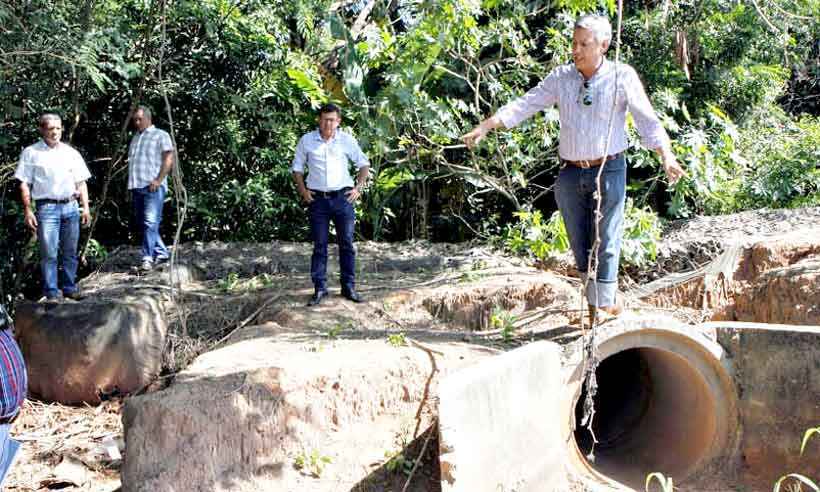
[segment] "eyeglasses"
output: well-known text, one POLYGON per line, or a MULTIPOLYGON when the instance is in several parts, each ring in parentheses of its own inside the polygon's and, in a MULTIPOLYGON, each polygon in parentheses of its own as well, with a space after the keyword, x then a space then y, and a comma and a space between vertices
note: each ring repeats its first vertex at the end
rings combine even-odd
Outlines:
POLYGON ((577 102, 586 106, 590 106, 592 103, 592 93, 590 89, 590 82, 585 80, 582 85, 581 84, 577 102))

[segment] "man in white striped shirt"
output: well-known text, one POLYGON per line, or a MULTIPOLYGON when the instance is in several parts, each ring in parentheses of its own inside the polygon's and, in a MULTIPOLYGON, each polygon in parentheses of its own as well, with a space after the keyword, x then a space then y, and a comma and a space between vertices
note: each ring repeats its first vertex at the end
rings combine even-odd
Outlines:
POLYGON ((685 174, 671 151, 668 137, 651 105, 635 70, 626 64, 615 64, 606 60, 605 55, 610 43, 612 31, 609 21, 603 16, 587 15, 579 18, 575 24, 572 47, 573 62, 555 68, 535 87, 522 96, 504 106, 462 138, 471 149, 490 131, 499 127, 512 128, 539 111, 554 106, 558 106, 560 122, 559 155, 563 164, 556 183, 555 196, 567 230, 577 267, 585 281, 596 230, 595 212, 598 198, 596 178, 601 165, 605 165, 601 180, 601 219, 597 227, 600 241, 596 277, 587 283, 586 295, 592 320, 597 309, 616 315, 621 313, 622 307, 616 296, 626 185, 626 164, 623 154, 627 147, 626 112, 631 113, 643 145, 660 154, 669 183, 674 183, 685 174), (610 116, 613 111, 612 132, 608 139, 610 116))
POLYGON ((341 109, 333 104, 325 104, 319 111, 319 128, 304 135, 298 143, 292 165, 293 178, 300 196, 309 206, 311 234, 314 244, 311 266, 311 276, 315 290, 307 305, 311 306, 318 305, 328 294, 326 286, 326 271, 329 227, 331 220, 335 226, 339 251, 341 295, 354 302, 362 302, 362 297, 355 291, 355 251, 353 243, 355 223, 355 213, 353 205, 360 196, 369 175, 369 162, 355 138, 338 128, 341 122, 341 109), (358 169, 355 186, 348 170, 350 160, 358 169), (306 168, 308 172, 306 184, 304 176, 306 168))
POLYGON ((167 190, 167 177, 171 170, 174 162, 174 149, 171 137, 168 133, 155 127, 152 123, 152 114, 150 109, 144 106, 139 106, 132 117, 137 131, 130 142, 128 159, 129 163, 128 188, 132 193, 134 227, 139 231, 142 245, 141 250, 142 259, 140 269, 144 271, 150 271, 154 265, 167 261, 169 253, 161 237, 159 229, 161 224, 164 200, 167 190))

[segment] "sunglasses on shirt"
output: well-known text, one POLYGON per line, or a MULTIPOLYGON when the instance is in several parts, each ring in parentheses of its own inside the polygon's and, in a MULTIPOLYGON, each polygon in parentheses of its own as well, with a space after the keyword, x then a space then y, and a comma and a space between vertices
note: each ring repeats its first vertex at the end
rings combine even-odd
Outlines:
POLYGON ((586 79, 580 87, 579 96, 577 102, 586 106, 590 106, 592 103, 592 93, 590 89, 590 83, 586 79))

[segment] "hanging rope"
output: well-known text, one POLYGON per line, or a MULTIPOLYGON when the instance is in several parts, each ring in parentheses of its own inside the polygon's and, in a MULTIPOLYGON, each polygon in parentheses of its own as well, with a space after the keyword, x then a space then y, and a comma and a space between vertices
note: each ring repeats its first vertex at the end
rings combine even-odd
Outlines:
MULTIPOLYGON (((600 318, 597 313, 590 322, 590 329, 586 331, 583 314, 580 322, 583 338, 583 348, 582 363, 586 396, 583 406, 583 416, 581 426, 586 427, 592 438, 592 446, 587 458, 591 463, 595 461, 594 450, 598 441, 593 429, 593 422, 595 414, 594 398, 598 387, 596 373, 597 368, 600 362, 595 341, 595 331, 600 324, 600 318)), ((588 261, 586 278, 581 287, 581 313, 583 313, 583 305, 585 296, 590 280, 596 292, 595 300, 597 301, 597 289, 598 251, 600 244, 600 222, 602 218, 601 207, 602 198, 601 193, 601 178, 607 161, 605 156, 596 176, 596 187, 595 196, 596 200, 594 238, 588 261)), ((609 118, 603 156, 610 155, 609 149, 614 123, 614 119, 617 102, 622 23, 623 0, 618 0, 616 40, 614 96, 609 118)))
POLYGON ((172 111, 163 74, 163 63, 165 48, 167 40, 167 23, 166 0, 161 0, 161 41, 159 50, 158 71, 158 78, 159 86, 164 102, 169 125, 169 132, 173 143, 174 161, 171 174, 172 178, 174 195, 177 206, 177 224, 169 264, 169 285, 171 289, 171 299, 178 316, 183 335, 187 335, 187 317, 181 301, 180 284, 180 278, 176 272, 178 255, 178 247, 180 240, 182 228, 187 214, 188 200, 187 191, 183 183, 183 177, 176 138, 172 111))

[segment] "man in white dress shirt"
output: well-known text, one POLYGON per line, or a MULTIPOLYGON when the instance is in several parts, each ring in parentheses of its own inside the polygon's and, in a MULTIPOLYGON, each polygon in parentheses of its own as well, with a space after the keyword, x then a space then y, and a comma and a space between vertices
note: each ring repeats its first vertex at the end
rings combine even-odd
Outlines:
POLYGON ((362 302, 362 297, 355 291, 355 252, 353 241, 355 222, 354 202, 359 198, 368 178, 369 161, 360 148, 355 138, 338 128, 341 121, 341 109, 335 105, 327 104, 319 109, 318 129, 304 135, 298 143, 292 165, 293 177, 300 195, 309 206, 311 234, 314 245, 311 263, 311 276, 315 291, 307 305, 311 306, 318 305, 328 294, 326 283, 327 250, 330 221, 334 222, 339 250, 341 295, 354 302, 362 302), (358 170, 355 186, 348 169, 351 160, 358 170), (308 176, 305 182, 305 168, 308 176))
POLYGON ((539 111, 554 106, 558 106, 560 122, 559 156, 563 164, 556 182, 555 196, 567 230, 577 267, 585 281, 592 246, 596 235, 597 175, 601 165, 605 163, 601 181, 601 217, 598 229, 600 240, 596 278, 587 283, 586 295, 592 320, 599 309, 613 315, 621 314, 622 307, 616 296, 626 185, 626 164, 623 154, 627 147, 626 112, 631 112, 643 146, 655 150, 660 156, 669 182, 674 183, 685 174, 671 151, 668 137, 651 105, 635 70, 627 64, 615 64, 606 60, 605 55, 610 43, 612 31, 609 21, 603 16, 587 15, 576 20, 572 45, 573 62, 555 68, 536 87, 503 107, 462 138, 471 149, 489 132, 499 127, 512 128, 539 111), (614 111, 612 133, 607 146, 610 115, 614 111))
POLYGON ((61 117, 52 113, 45 113, 38 120, 41 140, 23 150, 14 177, 19 180, 26 225, 37 233, 39 243, 44 296, 49 300, 59 299, 60 295, 74 299, 79 298, 76 276, 78 263, 77 248, 79 238, 80 220, 85 226, 91 220, 86 180, 91 176, 81 155, 71 146, 61 142, 62 128, 61 117), (78 205, 78 197, 82 206, 81 211, 78 205))

